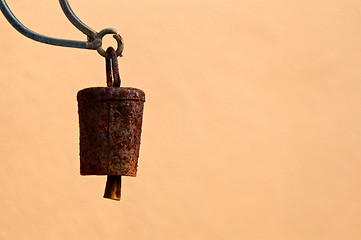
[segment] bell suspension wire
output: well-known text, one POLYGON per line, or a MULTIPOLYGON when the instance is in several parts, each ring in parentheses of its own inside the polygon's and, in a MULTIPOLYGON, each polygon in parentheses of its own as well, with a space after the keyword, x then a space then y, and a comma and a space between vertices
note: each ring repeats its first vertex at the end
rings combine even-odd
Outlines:
POLYGON ((107 47, 109 48, 105 51, 111 56, 108 58, 106 58, 106 74, 107 86, 110 87, 120 87, 121 81, 119 73, 118 63, 117 54, 114 48, 111 47, 107 47))

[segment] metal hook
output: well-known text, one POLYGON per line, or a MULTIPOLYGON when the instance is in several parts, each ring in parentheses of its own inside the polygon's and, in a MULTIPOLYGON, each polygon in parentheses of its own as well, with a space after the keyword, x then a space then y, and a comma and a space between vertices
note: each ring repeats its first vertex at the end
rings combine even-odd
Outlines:
POLYGON ((121 56, 124 46, 121 36, 117 34, 117 30, 112 28, 107 28, 102 30, 98 33, 89 27, 85 24, 75 15, 70 6, 67 0, 59 0, 62 9, 66 16, 73 25, 82 32, 88 37, 87 42, 54 38, 42 35, 32 31, 23 25, 15 16, 11 11, 7 4, 5 0, 0 0, 0 9, 6 18, 13 27, 19 32, 25 36, 36 41, 52 45, 85 49, 97 50, 99 54, 106 58, 110 58, 110 56, 102 47, 102 39, 105 35, 109 34, 113 34, 113 36, 116 40, 118 45, 116 52, 117 56, 121 56))

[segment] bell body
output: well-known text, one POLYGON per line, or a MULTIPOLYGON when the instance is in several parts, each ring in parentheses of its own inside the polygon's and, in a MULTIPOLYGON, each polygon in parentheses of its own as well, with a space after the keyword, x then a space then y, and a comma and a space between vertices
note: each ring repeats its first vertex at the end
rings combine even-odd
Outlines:
POLYGON ((77 96, 79 113, 80 137, 80 171, 81 175, 109 175, 136 176, 140 144, 142 123, 143 109, 145 99, 145 95, 143 91, 134 88, 112 87, 95 87, 84 89, 79 91, 77 96))

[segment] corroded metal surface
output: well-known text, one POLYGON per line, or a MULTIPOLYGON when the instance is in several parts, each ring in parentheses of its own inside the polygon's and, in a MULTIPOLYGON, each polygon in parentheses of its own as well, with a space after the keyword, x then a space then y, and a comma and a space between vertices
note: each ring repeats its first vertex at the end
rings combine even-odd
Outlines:
POLYGON ((77 96, 79 111, 80 137, 80 169, 81 175, 113 175, 136 176, 139 152, 142 122, 143 109, 145 98, 144 92, 138 89, 132 88, 106 87, 98 87, 94 88, 89 88, 79 91, 77 96))

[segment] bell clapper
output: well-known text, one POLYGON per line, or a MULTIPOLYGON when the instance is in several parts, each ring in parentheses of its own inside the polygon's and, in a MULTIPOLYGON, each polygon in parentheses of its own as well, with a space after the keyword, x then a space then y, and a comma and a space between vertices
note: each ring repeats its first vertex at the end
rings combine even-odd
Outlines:
POLYGON ((104 198, 108 198, 114 200, 120 201, 121 195, 121 175, 108 175, 107 178, 106 186, 104 194, 104 198))

